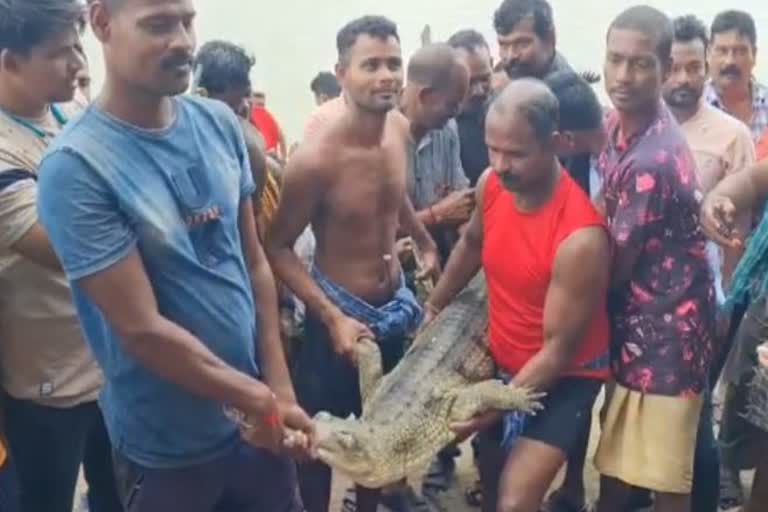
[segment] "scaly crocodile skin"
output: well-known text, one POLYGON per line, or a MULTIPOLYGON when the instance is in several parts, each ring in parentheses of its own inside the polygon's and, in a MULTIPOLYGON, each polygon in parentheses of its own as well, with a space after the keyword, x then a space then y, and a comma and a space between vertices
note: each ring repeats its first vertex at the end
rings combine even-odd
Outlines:
POLYGON ((361 342, 359 363, 364 402, 362 418, 339 419, 322 412, 315 417, 320 439, 319 457, 326 463, 357 483, 370 488, 379 488, 423 472, 440 449, 456 438, 449 425, 492 409, 533 411, 538 405, 536 395, 526 390, 505 385, 494 378, 495 368, 486 340, 488 318, 486 282, 482 272, 456 298, 417 338, 401 362, 386 376, 381 379, 381 360, 378 348, 373 341, 361 342))

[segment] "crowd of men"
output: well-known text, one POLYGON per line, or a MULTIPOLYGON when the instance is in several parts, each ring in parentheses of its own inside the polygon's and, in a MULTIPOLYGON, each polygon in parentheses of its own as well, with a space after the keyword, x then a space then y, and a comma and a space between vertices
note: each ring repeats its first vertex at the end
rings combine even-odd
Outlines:
POLYGON ((440 44, 427 41, 405 64, 396 24, 380 15, 354 19, 338 31, 336 73, 319 73, 309 87, 319 105, 307 121, 302 140, 292 148, 250 81, 254 58, 233 43, 212 40, 197 50, 193 0, 0 0, 0 512, 71 512, 82 466, 91 512, 328 512, 331 499, 331 469, 318 461, 312 415, 323 410, 342 417, 362 412, 355 359, 358 340, 373 337, 381 348, 385 371, 397 365, 415 331, 433 321, 479 271, 485 272, 489 296, 488 344, 502 380, 546 393, 537 416, 498 410, 454 426, 458 442, 438 454, 419 493, 403 484, 387 490, 358 488, 344 497, 344 511, 421 510, 450 485, 459 443, 473 436, 480 479, 466 500, 488 512, 587 511, 584 474, 595 400, 605 390, 595 465, 601 476, 597 512, 626 512, 652 506, 659 512, 706 512, 743 505, 746 512, 768 511, 768 253, 768 222, 762 215, 768 192, 768 90, 754 75, 758 31, 750 14, 732 9, 716 16, 709 29, 693 14, 672 20, 655 8, 637 5, 618 14, 606 30, 603 82, 611 104, 603 107, 592 89, 593 74, 575 72, 558 49, 553 11, 547 0, 504 0, 492 16, 500 47, 497 60, 481 33, 466 28, 440 44), (80 36, 88 26, 101 44, 107 79, 94 101, 80 36), (726 394, 716 436, 713 395, 719 381, 726 394), (741 470, 757 469, 749 498, 742 494, 741 470), (560 489, 549 491, 563 464, 568 468, 560 489))

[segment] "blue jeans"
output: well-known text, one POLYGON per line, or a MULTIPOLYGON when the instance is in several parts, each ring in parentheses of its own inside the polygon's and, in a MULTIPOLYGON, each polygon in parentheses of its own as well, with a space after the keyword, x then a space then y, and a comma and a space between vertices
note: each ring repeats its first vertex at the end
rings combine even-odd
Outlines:
POLYGON ((18 485, 13 467, 10 461, 6 461, 4 466, 0 467, 0 512, 21 512, 19 501, 19 492, 18 485))

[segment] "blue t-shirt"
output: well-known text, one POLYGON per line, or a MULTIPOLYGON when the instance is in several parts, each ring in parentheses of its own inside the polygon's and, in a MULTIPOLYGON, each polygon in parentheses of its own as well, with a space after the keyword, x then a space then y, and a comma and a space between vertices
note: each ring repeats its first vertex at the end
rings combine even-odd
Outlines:
MULTIPOLYGON (((162 315, 195 335, 215 354, 236 369, 252 376, 258 375, 255 352, 256 323, 254 299, 242 250, 238 222, 240 202, 255 191, 243 137, 237 120, 225 104, 195 97, 174 98, 175 120, 167 129, 147 131, 114 119, 93 105, 70 124, 54 142, 39 169, 39 216, 71 282, 73 295, 85 335, 107 379, 100 401, 112 442, 117 451, 140 465, 156 468, 182 467, 215 459, 234 447, 238 438, 235 425, 224 416, 221 404, 198 397, 155 375, 126 353, 117 333, 78 284, 79 279, 109 268, 137 249, 142 259, 162 315)), ((115 290, 114 301, 121 300, 120 291, 115 290)))

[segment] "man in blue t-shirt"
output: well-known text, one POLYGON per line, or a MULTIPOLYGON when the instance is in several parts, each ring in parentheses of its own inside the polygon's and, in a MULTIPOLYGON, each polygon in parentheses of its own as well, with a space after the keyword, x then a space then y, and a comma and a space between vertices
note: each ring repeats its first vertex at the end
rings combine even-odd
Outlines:
POLYGON ((242 134, 235 116, 225 104, 196 97, 176 97, 189 86, 195 43, 192 0, 92 0, 89 19, 104 51, 107 77, 102 94, 82 116, 72 122, 52 146, 41 167, 38 205, 42 222, 68 276, 84 332, 106 378, 101 404, 115 452, 118 482, 126 508, 138 512, 181 510, 187 512, 234 511, 303 511, 297 491, 294 465, 285 455, 307 452, 314 436, 310 419, 296 404, 280 341, 274 280, 257 235, 251 197, 255 189, 242 134), (225 416, 225 406, 232 406, 247 415, 249 444, 241 440, 236 424, 225 416))

